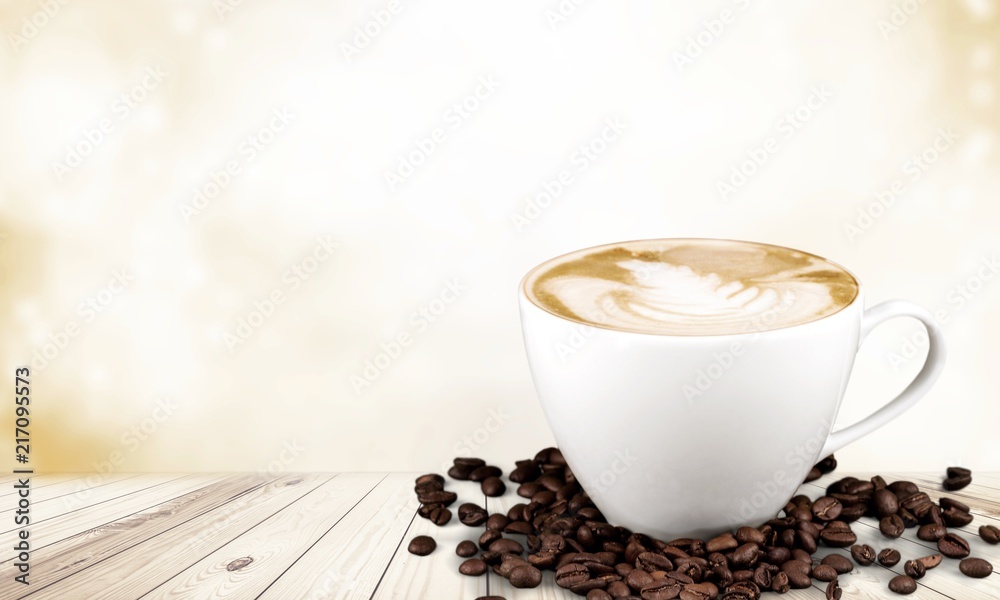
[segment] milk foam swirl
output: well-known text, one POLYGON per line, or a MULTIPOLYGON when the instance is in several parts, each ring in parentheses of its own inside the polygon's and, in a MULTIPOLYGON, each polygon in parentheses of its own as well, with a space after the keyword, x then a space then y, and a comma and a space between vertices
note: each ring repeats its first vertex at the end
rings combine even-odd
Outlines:
POLYGON ((857 282, 849 273, 822 258, 786 248, 746 242, 719 240, 649 240, 585 250, 549 261, 533 270, 525 280, 526 291, 532 302, 553 313, 579 322, 634 332, 675 335, 711 335, 769 330, 812 321, 836 312, 853 301, 859 292, 857 282))

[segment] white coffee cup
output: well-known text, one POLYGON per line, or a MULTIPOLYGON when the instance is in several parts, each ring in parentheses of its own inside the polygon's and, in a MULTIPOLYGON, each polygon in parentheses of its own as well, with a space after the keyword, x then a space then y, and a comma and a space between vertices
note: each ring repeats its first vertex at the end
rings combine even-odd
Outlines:
POLYGON ((522 280, 519 297, 523 336, 536 390, 553 433, 574 474, 609 521, 665 540, 680 537, 709 537, 741 525, 756 526, 775 516, 793 495, 815 462, 882 426, 914 405, 938 378, 946 359, 940 326, 926 310, 910 302, 893 300, 865 309, 862 287, 853 301, 835 313, 810 322, 777 329, 720 335, 670 335, 639 333, 583 324, 543 309, 529 298, 522 280), (922 370, 903 392, 865 419, 833 432, 833 428, 859 346, 875 326, 895 317, 916 317, 927 329, 930 350, 922 370))

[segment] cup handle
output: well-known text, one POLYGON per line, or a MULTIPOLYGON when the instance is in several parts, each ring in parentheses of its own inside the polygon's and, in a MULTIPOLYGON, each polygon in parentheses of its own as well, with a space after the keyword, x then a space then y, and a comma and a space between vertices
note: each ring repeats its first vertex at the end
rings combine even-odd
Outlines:
POLYGON ((946 359, 946 349, 941 328, 929 312, 914 303, 900 300, 890 300, 867 309, 863 314, 860 332, 859 347, 871 331, 877 326, 890 319, 900 317, 912 317, 921 321, 927 331, 929 342, 929 351, 922 369, 908 386, 894 399, 867 417, 852 425, 831 433, 820 455, 820 460, 884 425, 910 408, 922 398, 941 374, 946 359))

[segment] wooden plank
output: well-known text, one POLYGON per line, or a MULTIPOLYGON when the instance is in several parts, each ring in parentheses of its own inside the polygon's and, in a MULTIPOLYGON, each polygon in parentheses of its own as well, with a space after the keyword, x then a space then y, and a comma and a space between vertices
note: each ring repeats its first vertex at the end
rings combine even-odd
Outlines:
MULTIPOLYGON (((988 560, 993 564, 995 573, 1000 573, 1000 546, 992 546, 986 543, 982 539, 968 531, 956 530, 956 528, 949 528, 949 530, 956 533, 970 542, 971 555, 988 560)), ((903 555, 911 558, 916 558, 932 554, 939 553, 936 543, 924 541, 916 537, 914 529, 907 530, 906 534, 897 540, 900 545, 896 548, 903 552, 904 547, 910 552, 903 555)), ((858 520, 857 525, 871 529, 881 535, 876 522, 868 519, 858 520)), ((884 538, 883 544, 893 544, 894 540, 884 538)))
MULTIPOLYGON (((88 489, 83 492, 74 492, 46 501, 31 504, 32 523, 36 525, 50 519, 72 512, 78 511, 120 498, 182 478, 183 474, 144 474, 88 489)), ((0 523, 7 525, 14 525, 13 520, 16 508, 0 511, 0 523)), ((0 532, 5 533, 14 531, 17 527, 11 527, 0 532)))
MULTIPOLYGON (((169 500, 46 546, 36 544, 31 556, 32 573, 31 584, 35 587, 41 587, 68 577, 132 546, 153 537, 270 481, 273 477, 257 475, 235 475, 202 487, 169 500)), ((9 598, 23 591, 22 584, 16 584, 9 578, 0 579, 0 598, 9 598)), ((14 560, 11 559, 0 565, 0 570, 14 560)))
POLYGON ((388 474, 350 513, 325 534, 303 555, 257 597, 261 600, 283 600, 289 598, 356 600, 369 600, 380 578, 387 568, 393 553, 408 527, 417 505, 413 490, 415 474, 388 474))
MULTIPOLYGON (((402 600, 449 598, 472 600, 486 594, 487 578, 463 576, 456 571, 462 560, 453 552, 460 541, 468 539, 479 540, 478 528, 470 528, 457 522, 457 514, 448 525, 439 527, 427 520, 415 515, 416 504, 415 497, 412 504, 411 523, 403 537, 398 540, 391 560, 384 574, 376 586, 371 600, 397 599, 402 600), (429 535, 437 541, 438 547, 432 554, 421 558, 407 552, 407 546, 412 538, 418 535, 429 535)), ((483 507, 484 499, 477 483, 454 481, 449 479, 445 488, 458 493, 459 499, 451 508, 454 513, 463 502, 475 502, 483 507)), ((328 597, 341 599, 336 595, 328 597)), ((412 491, 412 478, 410 485, 412 491)))
POLYGON ((193 598, 253 598, 261 593, 350 511, 384 478, 384 474, 370 473, 341 474, 326 482, 244 533, 237 536, 223 546, 182 571, 144 596, 143 600, 167 600, 193 598), (253 561, 239 568, 233 568, 239 561, 253 561))
POLYGON ((73 598, 139 598, 183 570, 284 508, 330 479, 332 474, 299 474, 284 476, 150 539, 88 567, 68 578, 46 587, 37 588, 25 596, 34 600, 45 599, 62 600, 71 592, 73 598))
MULTIPOLYGON (((65 496, 78 493, 84 490, 95 489, 104 485, 112 484, 137 477, 139 473, 118 473, 101 478, 95 485, 88 485, 87 476, 79 478, 69 478, 59 475, 48 475, 32 478, 29 483, 31 491, 33 506, 65 496)), ((0 495, 0 506, 5 506, 5 497, 12 497, 17 495, 18 491, 13 489, 14 481, 7 487, 11 490, 0 495)))
MULTIPOLYGON (((46 521, 43 527, 33 527, 31 535, 35 548, 42 548, 53 543, 161 503, 219 480, 226 476, 215 474, 192 474, 162 485, 149 488, 111 502, 106 502, 86 509, 65 514, 46 521)), ((0 533, 0 548, 15 543, 16 532, 0 533)))
MULTIPOLYGON (((934 478, 925 474, 909 474, 911 480, 936 501, 942 496, 951 496, 969 505, 972 510, 973 514, 977 514, 995 519, 1000 519, 1000 493, 978 485, 974 483, 960 491, 944 491, 939 478, 934 478)), ((899 479, 906 476, 898 475, 899 479)))

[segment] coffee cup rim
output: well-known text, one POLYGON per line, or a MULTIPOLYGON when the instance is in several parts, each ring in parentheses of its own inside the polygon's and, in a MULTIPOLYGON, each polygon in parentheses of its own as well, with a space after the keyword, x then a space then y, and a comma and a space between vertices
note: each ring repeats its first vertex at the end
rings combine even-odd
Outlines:
POLYGON ((754 333, 740 332, 712 333, 669 333, 632 331, 567 317, 551 310, 533 300, 527 290, 527 281, 541 268, 572 255, 637 243, 674 242, 729 242, 774 248, 800 253, 823 261, 839 269, 850 276, 856 285, 857 291, 852 300, 835 311, 813 320, 778 327, 755 333, 763 334, 801 327, 820 322, 839 314, 856 304, 863 296, 863 289, 861 281, 853 272, 837 262, 817 254, 783 245, 739 239, 702 237, 668 237, 664 238, 642 238, 606 243, 580 248, 551 257, 532 267, 522 278, 518 287, 520 298, 541 311, 562 320, 617 333, 670 338, 697 338, 754 335, 754 333))

